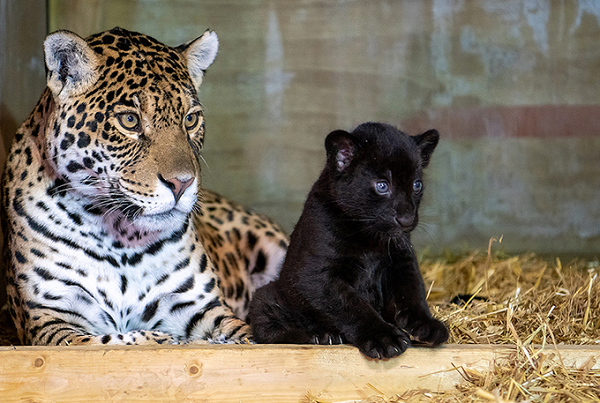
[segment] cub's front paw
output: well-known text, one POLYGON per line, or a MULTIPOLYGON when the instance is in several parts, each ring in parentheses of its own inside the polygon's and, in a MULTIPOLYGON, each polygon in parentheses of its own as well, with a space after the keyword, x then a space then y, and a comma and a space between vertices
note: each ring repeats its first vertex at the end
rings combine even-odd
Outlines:
POLYGON ((391 329, 377 334, 373 334, 356 344, 360 351, 366 356, 373 359, 388 359, 398 356, 404 352, 410 344, 410 338, 407 333, 397 328, 391 327, 391 329))
POLYGON ((420 320, 412 324, 410 332, 414 339, 432 346, 436 346, 445 342, 446 342, 449 336, 449 332, 444 324, 438 320, 433 318, 429 318, 426 320, 420 320))
POLYGON ((311 343, 317 345, 333 345, 344 344, 343 337, 339 334, 326 332, 321 334, 314 334, 311 339, 311 343))

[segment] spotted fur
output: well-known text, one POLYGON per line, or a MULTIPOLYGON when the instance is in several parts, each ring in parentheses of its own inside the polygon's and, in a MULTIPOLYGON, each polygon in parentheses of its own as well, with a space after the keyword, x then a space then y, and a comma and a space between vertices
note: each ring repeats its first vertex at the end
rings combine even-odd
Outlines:
POLYGON ((197 94, 203 75, 216 56, 218 45, 216 33, 207 31, 201 37, 173 49, 145 35, 117 28, 84 38, 65 30, 49 35, 44 44, 47 69, 47 86, 32 114, 18 130, 5 169, 2 190, 2 214, 9 307, 21 341, 26 344, 43 345, 102 344, 155 344, 202 341, 239 342, 252 337, 248 326, 243 320, 253 290, 276 276, 287 245, 286 237, 273 222, 200 187, 200 166, 198 160, 203 146, 204 128, 203 112, 197 94), (198 203, 199 194, 204 194, 204 203, 198 203))
POLYGON ((201 214, 195 216, 195 223, 201 242, 215 265, 226 300, 238 317, 246 318, 250 302, 255 290, 278 277, 281 266, 286 253, 288 241, 279 227, 266 216, 253 212, 236 203, 226 200, 217 194, 203 189, 203 208, 201 214))

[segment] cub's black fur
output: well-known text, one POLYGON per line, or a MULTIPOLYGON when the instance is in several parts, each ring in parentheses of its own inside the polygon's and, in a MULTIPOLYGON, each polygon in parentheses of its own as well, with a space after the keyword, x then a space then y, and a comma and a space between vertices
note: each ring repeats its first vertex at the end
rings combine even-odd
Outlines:
POLYGON ((410 233, 417 225, 419 204, 423 193, 422 171, 428 164, 439 139, 438 131, 431 130, 417 136, 409 136, 390 125, 378 123, 363 123, 351 133, 339 130, 330 133, 326 139, 327 160, 325 168, 309 193, 303 212, 291 236, 291 241, 279 279, 259 289, 251 302, 249 315, 255 338, 258 343, 303 343, 326 344, 350 343, 358 347, 362 353, 371 358, 389 358, 402 354, 410 343, 410 338, 435 346, 447 341, 448 331, 441 322, 433 318, 427 305, 424 285, 410 240, 410 233))

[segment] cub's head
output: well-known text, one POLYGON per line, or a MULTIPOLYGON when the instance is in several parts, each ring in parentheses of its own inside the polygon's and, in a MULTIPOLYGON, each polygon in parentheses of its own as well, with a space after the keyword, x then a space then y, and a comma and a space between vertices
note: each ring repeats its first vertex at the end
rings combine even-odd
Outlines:
POLYGON ((199 154, 203 146, 204 127, 203 114, 197 94, 204 72, 216 57, 218 42, 216 34, 208 31, 198 38, 175 48, 167 46, 146 35, 116 28, 84 39, 71 32, 59 31, 48 36, 44 45, 47 70, 47 84, 54 102, 46 136, 43 156, 61 189, 79 194, 89 213, 97 215, 116 239, 126 245, 140 244, 162 232, 179 228, 195 206, 200 178, 199 154))
POLYGON ((417 136, 410 136, 387 124, 369 122, 360 125, 350 133, 340 130, 330 133, 326 139, 327 163, 325 170, 330 179, 331 185, 330 189, 339 208, 349 222, 354 222, 357 232, 369 234, 373 239, 387 240, 401 237, 414 229, 418 223, 418 209, 423 193, 423 170, 429 163, 432 154, 438 143, 439 135, 436 130, 431 130, 417 136))

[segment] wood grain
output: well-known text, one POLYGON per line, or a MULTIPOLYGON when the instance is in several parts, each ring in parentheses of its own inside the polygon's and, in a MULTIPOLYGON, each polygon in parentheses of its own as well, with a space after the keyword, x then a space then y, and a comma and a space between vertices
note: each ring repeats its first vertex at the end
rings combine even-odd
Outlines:
MULTIPOLYGON (((399 358, 387 361, 372 361, 365 359, 354 347, 342 346, 321 347, 311 346, 175 346, 155 348, 138 347, 108 348, 87 348, 73 347, 63 348, 13 347, 0 349, 0 401, 5 402, 139 402, 307 402, 307 394, 329 402, 363 399, 376 394, 376 390, 388 396, 411 389, 422 388, 434 391, 447 390, 463 380, 455 367, 463 366, 482 371, 486 370, 493 361, 513 351, 515 347, 483 345, 452 345, 434 349, 424 348, 411 348, 399 358)), ((577 347, 560 347, 561 356, 566 365, 580 366, 591 356, 600 362, 600 348, 581 346, 577 347)))

